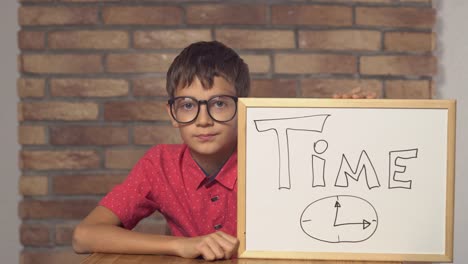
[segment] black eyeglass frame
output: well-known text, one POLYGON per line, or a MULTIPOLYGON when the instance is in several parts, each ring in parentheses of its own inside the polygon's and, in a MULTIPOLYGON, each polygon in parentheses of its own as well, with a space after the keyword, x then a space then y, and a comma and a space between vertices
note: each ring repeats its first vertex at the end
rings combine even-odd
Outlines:
POLYGON ((200 112, 201 106, 201 105, 205 104, 206 106, 207 112, 211 119, 212 119, 217 122, 223 123, 231 121, 236 116, 237 112, 237 107, 238 97, 234 96, 226 95, 217 95, 212 97, 207 100, 199 100, 194 97, 188 96, 181 96, 172 98, 168 100, 168 105, 169 103, 171 115, 175 121, 181 124, 186 124, 194 122, 198 117, 200 112), (235 104, 235 109, 234 113, 230 119, 229 120, 221 121, 218 120, 211 115, 208 105, 208 102, 213 99, 218 97, 228 97, 234 100, 235 104), (192 120, 184 122, 178 121, 173 111, 173 106, 176 100, 180 98, 189 98, 193 100, 195 102, 197 102, 197 112, 195 116, 192 120))

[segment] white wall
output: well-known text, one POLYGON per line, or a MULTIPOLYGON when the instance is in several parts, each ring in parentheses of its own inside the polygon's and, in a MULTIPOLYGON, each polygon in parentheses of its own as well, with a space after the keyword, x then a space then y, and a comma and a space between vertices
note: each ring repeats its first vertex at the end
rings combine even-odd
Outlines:
POLYGON ((0 211, 0 254, 2 263, 19 263, 19 252, 20 248, 18 231, 20 220, 19 222, 17 211, 17 205, 19 198, 17 184, 19 176, 19 172, 17 160, 18 151, 19 147, 17 141, 17 131, 16 104, 18 100, 16 90, 16 79, 18 75, 16 64, 16 57, 18 53, 16 35, 18 29, 17 14, 18 1, 1 1, 0 4, 0 125, 0 211))
POLYGON ((456 175, 455 186, 455 206, 454 263, 459 264, 463 264, 468 262, 468 165, 468 58, 468 20, 467 16, 468 12, 468 1, 464 0, 437 0, 434 4, 438 10, 436 31, 438 36, 437 53, 439 60, 437 82, 437 97, 447 99, 456 99, 457 101, 456 175))

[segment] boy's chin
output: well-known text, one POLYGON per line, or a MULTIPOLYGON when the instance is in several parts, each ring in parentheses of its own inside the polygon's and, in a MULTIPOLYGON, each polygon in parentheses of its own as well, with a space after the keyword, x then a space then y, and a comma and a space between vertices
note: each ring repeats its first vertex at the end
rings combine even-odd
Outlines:
POLYGON ((195 155, 210 157, 208 156, 213 156, 222 155, 222 153, 219 148, 198 147, 190 147, 189 145, 189 149, 190 148, 192 153, 197 154, 195 155))
POLYGON ((232 152, 235 147, 231 148, 222 148, 218 146, 208 145, 210 144, 206 144, 202 146, 192 146, 188 145, 192 153, 193 154, 206 157, 222 158, 223 157, 228 156, 233 153, 232 152))

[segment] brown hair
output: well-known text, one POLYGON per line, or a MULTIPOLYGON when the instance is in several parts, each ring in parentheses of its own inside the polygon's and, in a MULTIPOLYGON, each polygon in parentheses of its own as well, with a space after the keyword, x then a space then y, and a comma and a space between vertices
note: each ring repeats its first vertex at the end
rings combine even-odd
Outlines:
POLYGON ((237 96, 243 97, 248 96, 250 88, 250 79, 248 66, 239 56, 235 51, 222 43, 217 41, 213 41, 207 42, 203 41, 194 43, 185 48, 173 61, 167 73, 166 89, 170 97, 174 97, 175 92, 178 87, 188 87, 192 82, 196 76, 206 90, 213 86, 214 76, 222 77, 235 86, 237 96))

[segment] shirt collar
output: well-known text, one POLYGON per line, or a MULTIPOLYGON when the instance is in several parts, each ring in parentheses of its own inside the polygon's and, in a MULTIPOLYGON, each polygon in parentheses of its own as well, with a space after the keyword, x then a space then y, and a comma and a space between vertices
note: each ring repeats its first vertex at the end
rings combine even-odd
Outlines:
POLYGON ((232 190, 234 189, 236 181, 237 181, 237 151, 234 151, 233 153, 223 166, 214 180, 214 181, 218 181, 220 184, 229 189, 232 190))
MULTIPOLYGON (((191 190, 195 190, 202 186, 202 184, 207 178, 204 172, 192 157, 188 146, 184 152, 182 163, 184 175, 184 179, 186 186, 190 188, 191 190)), ((214 182, 218 182, 225 187, 231 190, 235 187, 235 184, 237 180, 237 151, 234 151, 233 153, 218 172, 214 182)))

